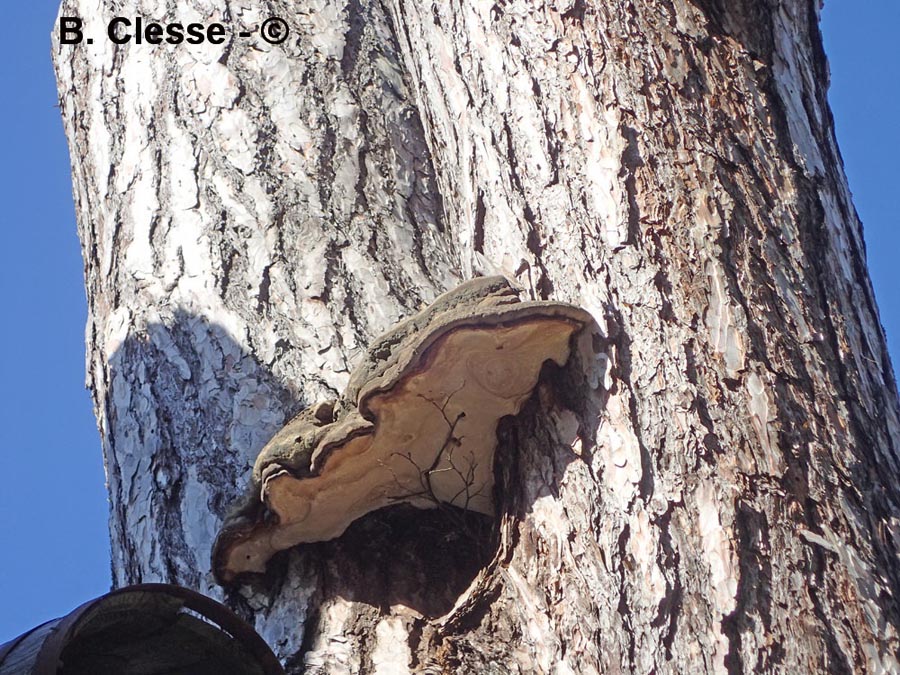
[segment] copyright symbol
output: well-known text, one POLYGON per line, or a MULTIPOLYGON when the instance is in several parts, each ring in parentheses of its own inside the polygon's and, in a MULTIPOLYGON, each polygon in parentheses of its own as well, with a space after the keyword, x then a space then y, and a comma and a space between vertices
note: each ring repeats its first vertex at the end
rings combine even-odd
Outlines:
POLYGON ((289 28, 286 22, 282 18, 273 17, 268 19, 261 25, 260 30, 261 37, 267 42, 271 44, 280 44, 287 39, 289 32, 289 28))

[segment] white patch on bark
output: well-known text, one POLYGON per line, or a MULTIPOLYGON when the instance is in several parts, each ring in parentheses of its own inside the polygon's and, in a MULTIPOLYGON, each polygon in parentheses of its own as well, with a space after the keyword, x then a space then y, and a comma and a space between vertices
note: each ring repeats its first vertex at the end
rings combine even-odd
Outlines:
POLYGON ((196 150, 185 132, 180 128, 173 114, 169 115, 166 122, 171 132, 167 149, 169 169, 168 173, 170 196, 169 200, 173 211, 192 209, 198 205, 198 186, 196 176, 197 165, 196 150))
POLYGON ((359 655, 354 652, 354 644, 344 634, 348 624, 354 616, 352 603, 336 598, 323 610, 320 629, 316 635, 316 640, 304 656, 304 663, 307 669, 323 668, 325 672, 341 675, 359 674, 361 665, 359 655))
MULTIPOLYGON (((218 114, 219 110, 232 108, 240 92, 238 81, 232 72, 221 62, 196 62, 184 64, 180 79, 179 90, 182 94, 181 101, 188 109, 208 126, 211 125, 213 117, 218 114)), ((190 52, 190 56, 195 56, 194 52, 190 52)))
POLYGON ((628 551, 638 566, 644 583, 639 598, 640 603, 646 607, 656 607, 665 596, 667 586, 665 578, 656 562, 658 555, 658 544, 659 530, 651 525, 649 513, 640 506, 630 517, 630 535, 627 543, 628 551))
MULTIPOLYGON (((801 48, 797 41, 796 21, 788 16, 788 8, 781 6, 773 12, 774 37, 776 42, 775 57, 773 65, 774 80, 780 96, 787 109, 787 119, 791 137, 794 144, 794 158, 809 174, 822 175, 825 167, 818 146, 813 134, 807 106, 804 105, 802 96, 805 91, 813 91, 816 87, 810 82, 802 79, 812 77, 807 68, 801 69, 800 63, 806 65, 806 60, 798 52, 801 48)), ((822 121, 817 119, 814 124, 819 128, 822 121)), ((810 106, 816 111, 818 106, 810 106)))
POLYGON ((341 60, 345 46, 345 23, 343 13, 343 5, 321 0, 311 0, 295 13, 299 24, 305 28, 306 34, 310 36, 311 44, 323 59, 341 60))
POLYGON ((376 643, 371 655, 375 675, 407 675, 411 672, 409 666, 411 659, 411 654, 408 643, 408 630, 399 617, 390 617, 380 621, 376 627, 375 632, 376 643))
POLYGON ((256 141, 259 131, 255 123, 245 110, 239 108, 222 110, 214 127, 219 139, 218 143, 230 163, 244 174, 248 174, 252 171, 255 159, 256 141))
POLYGON ((614 496, 616 509, 626 511, 635 493, 642 474, 642 465, 639 442, 629 422, 627 406, 622 393, 617 393, 608 400, 598 434, 597 444, 604 463, 603 477, 606 484, 614 496))
MULTIPOLYGON (((745 385, 749 398, 749 408, 751 415, 751 422, 764 453, 761 455, 768 461, 768 465, 756 470, 764 470, 771 475, 780 475, 783 468, 780 453, 772 449, 777 447, 777 440, 773 443, 769 425, 773 420, 770 412, 778 409, 769 401, 769 387, 755 371, 747 376, 745 385)), ((748 470, 753 471, 753 466, 748 470)))
POLYGON ((707 264, 707 275, 710 287, 709 304, 706 316, 706 321, 713 347, 717 353, 721 354, 724 360, 727 373, 731 377, 736 377, 744 367, 744 350, 740 334, 734 320, 734 310, 730 303, 723 268, 718 262, 710 261, 707 264))
POLYGON ((107 361, 111 361, 114 354, 121 348, 128 336, 131 324, 131 312, 127 306, 120 306, 108 314, 105 318, 105 329, 103 332, 102 342, 105 348, 105 356, 107 361))
POLYGON ((599 236, 613 249, 617 248, 627 239, 627 199, 619 177, 626 144, 618 131, 622 119, 619 110, 613 106, 600 111, 584 79, 576 72, 569 75, 576 96, 575 101, 577 119, 573 121, 577 126, 569 131, 572 138, 580 138, 584 148, 584 163, 582 170, 587 180, 588 193, 593 202, 593 210, 599 217, 600 225, 599 236))
POLYGON ((522 577, 514 567, 510 567, 503 571, 517 593, 518 600, 524 605, 524 614, 528 617, 522 639, 518 644, 512 647, 514 657, 522 667, 522 671, 550 672, 556 658, 556 638, 547 616, 547 607, 529 580, 522 577))
POLYGON ((813 333, 810 329, 809 325, 804 316, 804 312, 797 294, 793 288, 792 283, 787 277, 784 270, 778 266, 773 272, 779 293, 784 300, 787 309, 797 329, 797 337, 802 342, 809 343, 813 338, 813 333))
POLYGON ((721 507, 714 485, 708 481, 704 481, 696 487, 695 495, 698 511, 700 531, 704 556, 710 568, 713 605, 723 616, 734 610, 738 581, 738 576, 735 564, 735 557, 731 545, 733 534, 730 528, 723 527, 720 518, 721 507))
MULTIPOLYGON (((731 547, 733 533, 730 528, 723 527, 720 518, 721 507, 714 484, 705 480, 699 484, 694 492, 698 511, 698 524, 701 541, 701 551, 710 571, 710 600, 712 607, 722 618, 732 612, 736 605, 736 597, 738 586, 738 576, 735 557, 731 547)), ((716 642, 715 666, 717 672, 726 673, 725 657, 729 650, 729 643, 722 629, 721 617, 716 625, 711 626, 716 642)))

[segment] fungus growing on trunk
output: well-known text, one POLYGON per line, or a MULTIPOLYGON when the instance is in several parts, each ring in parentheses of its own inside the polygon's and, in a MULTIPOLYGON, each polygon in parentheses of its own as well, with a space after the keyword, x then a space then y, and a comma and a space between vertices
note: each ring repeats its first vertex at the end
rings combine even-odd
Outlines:
POLYGON ((251 489, 237 509, 227 518, 213 548, 213 569, 220 583, 229 583, 242 573, 263 572, 271 555, 301 543, 329 540, 338 536, 356 519, 379 508, 404 502, 424 509, 446 504, 492 516, 493 468, 498 420, 518 412, 537 384, 543 364, 549 360, 561 366, 568 362, 572 335, 592 321, 590 313, 569 304, 539 301, 521 302, 517 293, 502 276, 474 279, 437 298, 434 303, 376 340, 352 375, 342 399, 313 405, 293 419, 263 448, 255 464, 251 489))

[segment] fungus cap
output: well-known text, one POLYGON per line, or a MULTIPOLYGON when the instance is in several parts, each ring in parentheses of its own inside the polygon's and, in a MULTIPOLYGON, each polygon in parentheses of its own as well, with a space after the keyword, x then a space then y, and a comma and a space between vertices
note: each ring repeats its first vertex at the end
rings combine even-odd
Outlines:
POLYGON ((561 366, 568 362, 573 335, 593 320, 589 313, 570 304, 540 301, 522 302, 504 277, 487 277, 464 283, 373 342, 360 366, 355 369, 343 398, 312 406, 290 421, 262 450, 254 466, 254 483, 240 507, 226 520, 213 548, 213 568, 220 583, 229 583, 243 573, 264 572, 267 560, 276 552, 304 542, 324 541, 339 536, 354 520, 376 509, 403 502, 427 509, 443 503, 486 514, 493 514, 493 465, 499 419, 517 413, 536 387, 544 362, 551 361, 561 366))

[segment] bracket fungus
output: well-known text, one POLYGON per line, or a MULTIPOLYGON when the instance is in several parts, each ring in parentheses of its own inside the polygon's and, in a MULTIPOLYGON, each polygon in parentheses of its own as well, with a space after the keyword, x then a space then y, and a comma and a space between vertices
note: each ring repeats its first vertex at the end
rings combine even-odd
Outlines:
POLYGON ((493 516, 493 467, 499 419, 517 413, 535 388, 545 361, 563 365, 569 360, 573 335, 594 320, 588 312, 573 305, 543 301, 523 301, 504 277, 487 277, 465 282, 376 340, 353 373, 343 397, 306 408, 271 439, 256 459, 249 493, 226 520, 213 548, 213 569, 220 583, 227 584, 243 573, 262 572, 273 553, 304 543, 330 540, 342 534, 354 520, 377 509, 402 502, 426 509, 443 503, 493 516))

